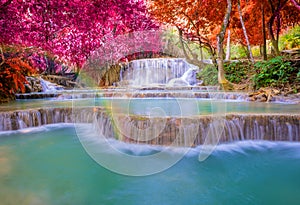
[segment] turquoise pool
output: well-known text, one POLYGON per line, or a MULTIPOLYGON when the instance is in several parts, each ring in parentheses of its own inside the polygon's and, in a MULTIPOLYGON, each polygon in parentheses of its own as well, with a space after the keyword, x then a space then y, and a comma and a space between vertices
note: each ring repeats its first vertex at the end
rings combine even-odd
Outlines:
MULTIPOLYGON (((73 124, 59 124, 10 132, 1 132, 0 137, 0 194, 1 204, 70 204, 74 205, 79 204, 162 204, 166 205, 183 204, 231 204, 299 204, 300 198, 300 143, 256 141, 246 141, 228 144, 218 145, 210 157, 202 162, 198 162, 198 155, 201 147, 193 148, 175 165, 164 171, 153 175, 140 177, 131 177, 118 174, 104 168, 93 160, 81 145, 73 124)), ((130 145, 112 140, 111 143, 129 155, 146 155, 157 151, 161 148, 142 145, 130 145)), ((179 150, 175 149, 168 154, 172 157, 179 150)), ((86 135, 86 139, 98 141, 91 136, 86 135)), ((160 158, 159 162, 164 164, 164 159, 160 158)), ((98 152, 108 155, 104 150, 98 152)))
POLYGON ((299 104, 268 103, 252 102, 233 100, 223 100, 196 98, 190 99, 192 98, 122 98, 118 97, 114 98, 101 97, 101 98, 68 99, 45 99, 19 100, 6 104, 0 104, 0 111, 21 110, 33 108, 48 107, 64 107, 97 106, 102 106, 110 109, 112 107, 117 111, 131 114, 148 115, 154 112, 159 115, 168 116, 204 115, 218 112, 224 113, 284 113, 291 114, 300 113, 299 104))

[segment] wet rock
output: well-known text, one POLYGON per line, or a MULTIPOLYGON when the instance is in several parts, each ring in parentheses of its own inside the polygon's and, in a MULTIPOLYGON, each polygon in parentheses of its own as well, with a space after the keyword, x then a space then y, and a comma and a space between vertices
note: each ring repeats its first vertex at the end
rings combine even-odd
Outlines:
POLYGON ((280 94, 280 91, 276 89, 270 88, 262 88, 255 92, 249 93, 248 97, 250 97, 247 99, 251 99, 251 101, 265 102, 269 102, 273 100, 273 97, 280 94))
POLYGON ((263 93, 258 94, 255 98, 257 100, 255 101, 262 102, 266 102, 267 100, 267 96, 263 93))
POLYGON ((69 89, 74 88, 80 88, 85 87, 81 83, 73 81, 70 77, 61 76, 57 75, 42 75, 41 77, 45 80, 55 84, 58 85, 59 85, 63 88, 69 89))
POLYGON ((26 93, 37 92, 41 92, 43 91, 43 87, 42 86, 39 78, 37 77, 30 76, 26 76, 27 83, 25 85, 25 89, 26 93))
POLYGON ((25 84, 25 93, 29 93, 32 92, 33 88, 32 89, 31 85, 27 84, 25 84))
MULTIPOLYGON (((99 82, 99 87, 111 86, 119 82, 120 81, 120 77, 121 65, 116 64, 118 65, 113 65, 108 68, 107 70, 102 76, 99 82)), ((123 82, 118 85, 123 86, 129 85, 128 84, 129 82, 123 82)))
POLYGON ((256 101, 255 97, 253 96, 246 98, 247 101, 256 101))

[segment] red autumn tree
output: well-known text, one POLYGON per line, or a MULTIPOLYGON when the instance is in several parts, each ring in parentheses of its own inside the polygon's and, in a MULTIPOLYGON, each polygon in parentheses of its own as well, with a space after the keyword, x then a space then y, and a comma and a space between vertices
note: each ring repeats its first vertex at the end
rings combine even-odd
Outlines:
POLYGON ((25 84, 26 80, 25 76, 33 74, 36 70, 29 64, 29 62, 21 56, 17 54, 14 55, 4 56, 4 54, 1 47, 0 48, 0 52, 1 56, 0 61, 0 103, 1 101, 9 99, 14 98, 14 94, 18 92, 25 92, 25 87, 24 82, 25 84))
MULTIPOLYGON (((281 31, 288 28, 300 23, 300 13, 293 1, 287 0, 241 0, 241 4, 242 10, 244 17, 245 23, 245 27, 247 28, 249 40, 251 45, 262 45, 264 42, 264 30, 268 32, 266 38, 271 40, 273 49, 276 55, 279 55, 278 42, 279 35, 281 31)), ((243 39, 242 27, 238 19, 238 14, 235 12, 233 12, 230 28, 234 30, 234 39, 239 43, 245 44, 245 41, 240 41, 240 39, 243 39)))
POLYGON ((187 38, 198 43, 202 46, 206 47, 213 55, 214 53, 214 49, 216 45, 216 34, 220 29, 221 22, 223 21, 223 16, 225 12, 226 5, 226 1, 215 0, 205 1, 198 1, 176 0, 149 0, 148 2, 149 9, 154 18, 161 22, 178 28, 180 33, 187 38))

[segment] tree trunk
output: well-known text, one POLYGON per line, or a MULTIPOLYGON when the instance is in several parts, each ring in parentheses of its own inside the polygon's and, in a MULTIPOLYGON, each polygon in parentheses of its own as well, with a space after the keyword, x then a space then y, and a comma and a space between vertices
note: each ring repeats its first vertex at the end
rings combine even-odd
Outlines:
POLYGON ((272 48, 275 55, 278 56, 280 55, 278 44, 278 40, 275 37, 273 30, 273 25, 275 17, 273 19, 273 15, 270 19, 269 23, 268 24, 268 32, 270 36, 272 44, 272 48))
POLYGON ((268 23, 268 33, 269 33, 272 44, 272 48, 275 53, 275 55, 279 56, 280 55, 278 43, 278 38, 280 30, 280 12, 281 10, 285 5, 288 1, 288 0, 279 1, 278 4, 279 5, 274 5, 274 2, 270 0, 268 0, 269 3, 272 9, 272 15, 268 23), (276 17, 277 19, 277 23, 276 34, 277 38, 275 37, 273 29, 273 25, 275 21, 276 17))
POLYGON ((267 60, 267 49, 266 38, 265 23, 265 19, 264 6, 262 2, 261 6, 262 18, 262 29, 263 41, 262 54, 263 60, 267 60))
POLYGON ((218 35, 217 36, 217 57, 218 63, 217 61, 218 67, 218 81, 222 86, 224 90, 229 90, 233 88, 231 83, 225 78, 224 63, 223 55, 224 53, 223 49, 223 45, 225 33, 229 23, 230 16, 232 9, 232 2, 231 0, 227 0, 227 7, 226 11, 221 28, 221 29, 218 35))
POLYGON ((203 55, 203 48, 201 40, 199 43, 200 51, 200 59, 202 62, 204 58, 203 55))
POLYGON ((227 44, 226 48, 227 46, 226 52, 226 56, 225 60, 229 61, 230 59, 230 30, 228 30, 227 44))
POLYGON ((249 40, 246 29, 242 15, 241 7, 240 4, 240 0, 238 0, 238 9, 240 20, 242 27, 242 28, 244 35, 247 45, 247 47, 251 63, 253 64, 255 63, 251 49, 250 43, 249 40))
POLYGON ((183 39, 182 30, 178 27, 177 27, 179 35, 180 44, 183 50, 185 58, 188 60, 189 60, 189 57, 187 53, 184 45, 183 41, 182 37, 183 39))

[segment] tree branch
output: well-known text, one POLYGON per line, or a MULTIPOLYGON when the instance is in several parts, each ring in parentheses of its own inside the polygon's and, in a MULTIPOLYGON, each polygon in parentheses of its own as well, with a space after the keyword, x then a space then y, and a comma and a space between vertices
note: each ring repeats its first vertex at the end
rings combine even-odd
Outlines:
POLYGON ((0 4, 0 9, 1 9, 8 6, 12 1, 13 0, 9 0, 7 1, 1 5, 0 4))
POLYGON ((291 0, 291 1, 298 10, 300 10, 300 3, 299 3, 295 0, 291 0))
POLYGON ((189 60, 189 57, 185 49, 184 42, 183 44, 183 39, 181 38, 183 38, 182 34, 182 30, 178 27, 177 28, 179 33, 179 37, 180 43, 182 47, 184 54, 185 58, 189 60))
POLYGON ((3 51, 2 46, 0 46, 0 50, 1 54, 0 54, 2 59, 2 63, 1 61, 0 66, 4 64, 5 60, 4 54, 3 51))
POLYGON ((244 35, 247 45, 248 52, 250 56, 251 63, 253 64, 255 63, 251 49, 250 44, 248 37, 248 36, 244 22, 243 18, 242 13, 240 2, 240 0, 238 0, 238 11, 242 28, 244 35))

